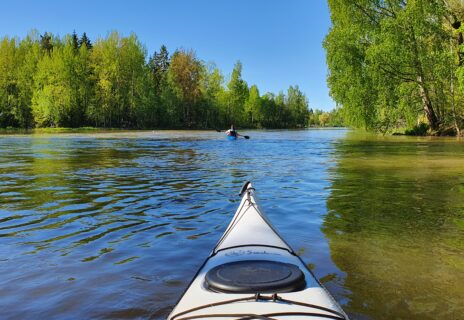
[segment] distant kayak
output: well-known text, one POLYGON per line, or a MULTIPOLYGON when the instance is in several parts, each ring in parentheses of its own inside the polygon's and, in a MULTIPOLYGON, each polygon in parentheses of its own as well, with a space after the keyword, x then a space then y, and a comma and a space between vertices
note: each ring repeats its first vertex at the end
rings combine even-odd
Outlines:
POLYGON ((227 140, 233 141, 231 140, 237 140, 237 136, 228 135, 226 136, 227 140))
POLYGON ((260 209, 255 197, 255 190, 249 181, 241 189, 242 200, 230 224, 208 258, 203 264, 168 318, 170 320, 212 319, 219 320, 237 319, 244 320, 297 320, 302 319, 321 320, 325 319, 348 320, 348 317, 330 294, 315 277, 305 264, 278 233, 260 209))

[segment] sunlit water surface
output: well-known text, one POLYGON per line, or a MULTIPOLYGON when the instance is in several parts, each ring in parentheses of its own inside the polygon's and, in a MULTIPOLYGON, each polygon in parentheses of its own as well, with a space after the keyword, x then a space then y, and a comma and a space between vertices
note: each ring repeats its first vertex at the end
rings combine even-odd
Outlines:
POLYGON ((226 227, 238 204, 238 190, 245 180, 253 180, 264 210, 281 233, 354 319, 464 319, 464 144, 454 139, 439 139, 367 136, 344 130, 307 130, 303 131, 249 131, 250 140, 226 141, 222 135, 212 132, 145 132, 57 135, 0 135, 0 302, 1 318, 36 319, 92 318, 101 319, 165 318, 226 227))

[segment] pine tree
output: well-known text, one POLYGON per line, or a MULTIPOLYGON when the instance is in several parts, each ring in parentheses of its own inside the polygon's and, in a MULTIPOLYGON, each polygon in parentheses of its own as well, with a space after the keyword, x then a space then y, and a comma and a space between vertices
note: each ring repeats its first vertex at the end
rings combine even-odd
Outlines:
POLYGON ((150 59, 149 63, 149 67, 151 71, 154 83, 155 91, 159 95, 161 90, 162 84, 165 81, 167 72, 169 68, 169 54, 165 45, 162 45, 159 53, 155 52, 153 56, 150 59))
POLYGON ((79 48, 84 44, 89 50, 92 49, 93 46, 90 40, 87 36, 85 32, 82 35, 81 39, 79 41, 79 48))
POLYGON ((50 33, 46 32, 42 35, 39 37, 41 38, 40 41, 41 49, 45 51, 50 55, 52 50, 53 50, 52 37, 50 33))
POLYGON ((75 51, 76 51, 80 48, 79 41, 78 37, 75 31, 76 30, 74 30, 71 37, 72 45, 75 51))

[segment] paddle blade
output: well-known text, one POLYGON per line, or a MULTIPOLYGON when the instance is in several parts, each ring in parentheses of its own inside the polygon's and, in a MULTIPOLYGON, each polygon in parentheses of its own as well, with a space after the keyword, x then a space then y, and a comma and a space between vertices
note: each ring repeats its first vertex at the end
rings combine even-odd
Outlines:
POLYGON ((250 139, 250 137, 245 135, 246 136, 242 136, 246 139, 250 139))

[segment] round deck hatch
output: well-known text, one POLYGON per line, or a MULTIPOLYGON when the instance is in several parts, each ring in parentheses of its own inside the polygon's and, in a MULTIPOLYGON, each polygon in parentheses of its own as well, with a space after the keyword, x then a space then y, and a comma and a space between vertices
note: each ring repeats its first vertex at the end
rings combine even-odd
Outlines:
POLYGON ((306 286, 305 277, 302 271, 296 265, 274 261, 260 260, 252 260, 250 261, 239 261, 223 264, 215 267, 208 271, 205 278, 206 284, 209 289, 220 292, 229 293, 270 293, 291 292, 301 290, 306 286))

